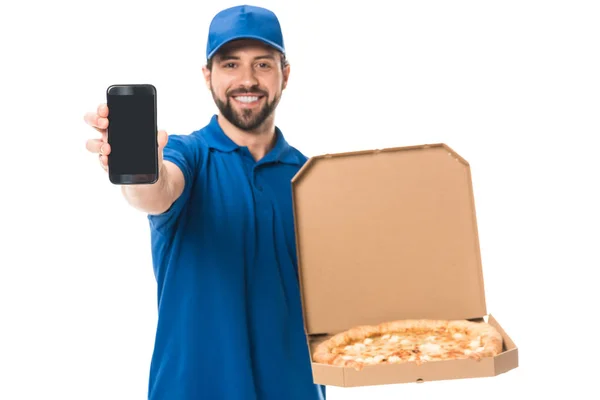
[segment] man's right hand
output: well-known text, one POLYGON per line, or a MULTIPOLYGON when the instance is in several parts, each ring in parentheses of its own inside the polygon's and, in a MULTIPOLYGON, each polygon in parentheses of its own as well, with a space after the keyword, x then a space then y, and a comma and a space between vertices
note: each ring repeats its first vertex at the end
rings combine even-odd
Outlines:
MULTIPOLYGON (((108 171, 108 159, 111 149, 107 139, 107 130, 109 122, 108 118, 109 112, 108 106, 104 103, 99 105, 96 112, 87 112, 84 117, 85 122, 101 134, 101 139, 88 139, 86 143, 86 147, 88 151, 99 155, 99 160, 102 167, 105 171, 108 171)), ((167 133, 163 130, 159 130, 157 133, 159 170, 162 170, 163 158, 163 150, 167 143, 168 139, 167 133)))
MULTIPOLYGON (((182 193, 185 183, 183 173, 173 162, 163 161, 163 152, 168 140, 168 136, 165 130, 158 130, 157 134, 159 171, 159 178, 157 182, 151 185, 122 185, 122 192, 130 204, 136 208, 151 214, 159 214, 167 210, 171 205, 182 193)), ((109 110, 107 104, 100 104, 96 112, 86 113, 84 117, 85 122, 101 134, 101 139, 88 139, 86 143, 87 150, 98 155, 102 168, 108 172, 108 160, 111 150, 107 140, 107 134, 109 110)))

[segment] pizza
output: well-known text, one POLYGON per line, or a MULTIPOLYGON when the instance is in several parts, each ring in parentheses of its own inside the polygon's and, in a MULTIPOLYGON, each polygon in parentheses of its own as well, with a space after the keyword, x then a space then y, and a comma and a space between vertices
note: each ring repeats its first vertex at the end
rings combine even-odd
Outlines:
POLYGON ((382 323, 378 325, 362 325, 337 334, 317 345, 313 355, 313 362, 337 366, 350 367, 360 370, 369 365, 386 364, 394 364, 413 362, 419 365, 424 362, 460 359, 477 359, 495 356, 502 351, 503 342, 501 334, 490 324, 483 322, 474 322, 466 320, 436 320, 422 319, 420 320, 400 320, 382 323))

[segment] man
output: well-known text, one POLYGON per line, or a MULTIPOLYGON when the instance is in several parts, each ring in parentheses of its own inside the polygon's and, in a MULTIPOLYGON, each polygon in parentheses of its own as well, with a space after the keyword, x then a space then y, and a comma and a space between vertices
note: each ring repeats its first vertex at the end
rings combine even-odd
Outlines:
MULTIPOLYGON (((290 74, 279 21, 273 12, 259 7, 239 6, 220 11, 211 22, 207 47, 207 64, 203 69, 204 76, 219 111, 205 127, 188 135, 168 135, 159 130, 160 178, 154 185, 127 185, 121 188, 131 206, 148 213, 151 231, 153 263, 158 289, 158 322, 148 393, 150 400, 236 400, 316 400, 325 398, 324 387, 313 383, 308 349, 305 338, 298 282, 290 181, 306 160, 305 156, 287 143, 274 121, 276 109, 290 74)), ((102 133, 102 139, 88 141, 86 149, 99 155, 104 170, 111 150, 106 140, 109 110, 103 103, 96 113, 86 113, 86 121, 102 133)))

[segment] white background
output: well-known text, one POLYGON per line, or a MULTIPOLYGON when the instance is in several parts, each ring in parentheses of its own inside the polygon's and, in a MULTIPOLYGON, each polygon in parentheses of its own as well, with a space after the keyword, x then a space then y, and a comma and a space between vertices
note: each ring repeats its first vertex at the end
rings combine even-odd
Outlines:
MULTIPOLYGON (((512 398, 537 394, 581 397, 585 389, 596 393, 598 342, 599 194, 599 169, 597 140, 600 133, 600 14, 596 1, 439 1, 389 2, 371 0, 353 5, 348 1, 263 1, 254 3, 272 8, 280 17, 292 67, 290 83, 279 109, 277 121, 291 143, 309 156, 322 153, 441 142, 445 142, 471 163, 476 202, 488 307, 520 347, 520 367, 499 377, 351 389, 329 388, 329 399, 512 398)), ((218 10, 236 3, 228 1, 118 1, 34 2, 0 6, 0 124, 1 201, 0 302, 0 400, 34 399, 145 399, 156 318, 156 288, 151 266, 149 232, 145 216, 128 206, 84 144, 97 133, 83 123, 83 115, 105 100, 105 87, 115 83, 153 83, 158 89, 159 127, 171 133, 188 133, 205 125, 215 109, 201 76, 209 21, 218 10)))

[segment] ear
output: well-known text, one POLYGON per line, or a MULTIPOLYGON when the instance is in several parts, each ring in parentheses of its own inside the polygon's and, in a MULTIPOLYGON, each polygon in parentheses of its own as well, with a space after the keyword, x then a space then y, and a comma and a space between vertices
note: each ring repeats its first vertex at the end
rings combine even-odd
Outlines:
POLYGON ((205 64, 202 68, 203 73, 206 85, 209 90, 211 89, 211 85, 210 80, 211 76, 211 72, 205 64))
POLYGON ((288 81, 290 73, 290 65, 288 64, 284 67, 283 72, 283 88, 284 90, 287 86, 288 81))

